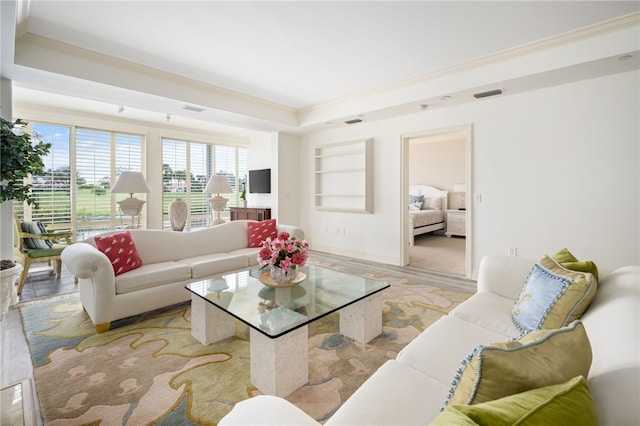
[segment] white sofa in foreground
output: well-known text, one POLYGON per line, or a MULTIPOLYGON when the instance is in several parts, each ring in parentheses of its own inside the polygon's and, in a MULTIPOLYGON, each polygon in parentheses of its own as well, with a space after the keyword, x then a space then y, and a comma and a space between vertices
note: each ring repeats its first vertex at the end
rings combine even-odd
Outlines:
MULTIPOLYGON (((191 294, 183 287, 191 282, 256 265, 259 248, 248 247, 249 241, 247 231, 248 221, 242 220, 229 222, 192 232, 180 232, 156 230, 129 230, 142 263, 141 267, 116 275, 108 257, 96 247, 94 238, 69 246, 62 253, 62 260, 70 273, 77 276, 81 302, 99 333, 108 330, 112 321, 189 300, 191 294)), ((277 233, 285 231, 298 240, 304 240, 304 232, 301 228, 277 223, 277 233)), ((102 234, 111 236, 117 232, 102 234)))
MULTIPOLYGON (((439 424, 477 424, 439 420, 458 406, 453 405, 441 416, 440 409, 447 397, 462 359, 468 359, 471 349, 477 346, 510 341, 522 335, 512 320, 511 313, 523 285, 536 261, 515 257, 488 256, 481 260, 476 294, 429 327, 401 351, 395 359, 387 361, 326 421, 325 425, 426 425, 433 421, 439 424)), ((581 319, 582 337, 586 333, 589 342, 579 350, 563 348, 565 370, 579 369, 578 364, 590 361, 587 381, 592 397, 588 397, 592 415, 596 413, 600 426, 640 425, 640 266, 626 266, 600 278, 595 297, 581 319), (574 358, 576 366, 571 365, 574 358)), ((284 399, 272 396, 257 396, 239 403, 220 421, 219 425, 319 425, 316 421, 284 399)), ((592 421, 583 423, 561 407, 561 414, 571 419, 568 423, 556 418, 527 422, 523 424, 597 424, 592 421)), ((542 363, 541 375, 558 368, 557 360, 540 355, 535 361, 542 363)), ((492 378, 510 386, 520 380, 517 371, 492 378)), ((539 340, 547 343, 570 327, 535 333, 549 333, 539 340)), ((552 387, 544 386, 528 392, 518 393, 516 397, 552 387)), ((523 344, 527 351, 538 349, 541 345, 523 344)), ((577 333, 579 322, 572 322, 572 333, 577 333)), ((508 396, 483 405, 511 400, 508 396)), ((576 408, 588 414, 590 408, 585 405, 576 408)), ((543 415, 548 405, 545 401, 539 414, 543 415)), ((462 404, 462 409, 479 407, 483 404, 469 406, 462 404)), ((481 380, 490 380, 488 369, 485 373, 481 380)), ((479 380, 473 384, 480 390, 479 380)), ((487 357, 482 368, 487 369, 487 357)), ((531 366, 521 365, 523 371, 531 366)), ((508 347, 515 343, 501 343, 508 347)))

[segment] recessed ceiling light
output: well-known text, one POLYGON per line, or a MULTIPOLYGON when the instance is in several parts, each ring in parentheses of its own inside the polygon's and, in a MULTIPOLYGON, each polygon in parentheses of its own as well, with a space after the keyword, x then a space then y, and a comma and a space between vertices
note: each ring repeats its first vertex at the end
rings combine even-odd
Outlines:
POLYGON ((428 104, 420 104, 420 108, 423 110, 426 110, 428 108, 428 104))
POLYGON ((452 97, 448 95, 444 95, 446 96, 442 96, 441 99, 442 100, 444 101, 452 99, 452 97))
POLYGON ((623 61, 628 60, 632 58, 632 55, 628 54, 626 55, 620 56, 618 59, 618 60, 623 61))

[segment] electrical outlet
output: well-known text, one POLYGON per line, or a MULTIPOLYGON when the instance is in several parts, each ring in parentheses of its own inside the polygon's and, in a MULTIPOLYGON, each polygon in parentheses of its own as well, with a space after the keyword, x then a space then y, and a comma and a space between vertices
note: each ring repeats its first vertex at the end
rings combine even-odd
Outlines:
POLYGON ((511 256, 517 256, 517 247, 508 247, 508 255, 511 256))

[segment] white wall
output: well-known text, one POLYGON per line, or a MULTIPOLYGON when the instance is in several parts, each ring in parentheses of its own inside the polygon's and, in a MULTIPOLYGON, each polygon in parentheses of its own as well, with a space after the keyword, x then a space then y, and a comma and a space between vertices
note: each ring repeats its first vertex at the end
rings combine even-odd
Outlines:
MULTIPOLYGON (((538 258, 567 246, 580 259, 592 259, 605 271, 627 264, 640 264, 640 163, 639 158, 640 72, 636 71, 514 95, 505 95, 455 107, 437 109, 395 119, 357 125, 348 128, 316 133, 301 138, 301 223, 313 248, 400 265, 401 199, 400 151, 402 135, 467 124, 473 124, 472 177, 475 195, 481 195, 482 203, 473 202, 473 266, 476 271, 480 257, 487 254, 506 254, 507 247, 517 247, 519 256, 538 258), (313 149, 315 145, 369 137, 374 138, 375 214, 365 215, 318 211, 313 208, 313 149), (335 235, 335 227, 346 227, 346 235, 335 235)), ((474 194, 467 194, 468 205, 475 199, 474 194)))
POLYGON ((409 185, 418 184, 429 185, 448 192, 448 207, 452 209, 463 207, 462 200, 462 194, 454 193, 454 184, 466 184, 466 156, 465 147, 466 139, 458 137, 449 139, 431 138, 425 137, 410 141, 409 164, 409 185))

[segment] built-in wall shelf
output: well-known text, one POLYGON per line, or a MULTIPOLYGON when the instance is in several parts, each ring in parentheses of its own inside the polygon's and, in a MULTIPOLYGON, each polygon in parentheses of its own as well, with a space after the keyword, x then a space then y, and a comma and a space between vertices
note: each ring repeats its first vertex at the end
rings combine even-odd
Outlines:
POLYGON ((338 211, 360 213, 373 213, 372 177, 373 177, 372 165, 373 139, 364 139, 360 140, 316 146, 315 151, 315 205, 317 209, 322 210, 338 211))

